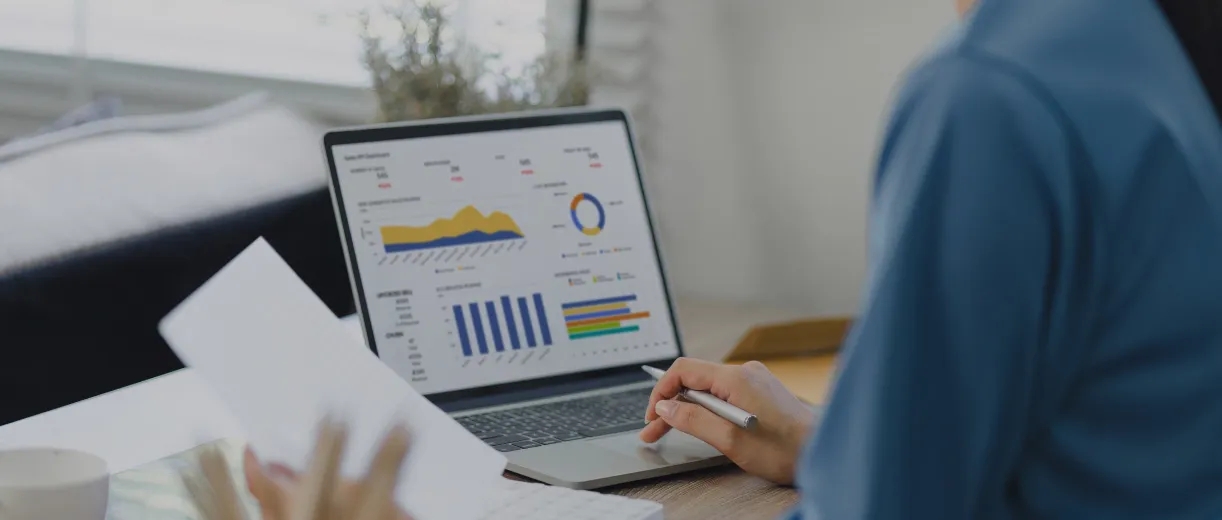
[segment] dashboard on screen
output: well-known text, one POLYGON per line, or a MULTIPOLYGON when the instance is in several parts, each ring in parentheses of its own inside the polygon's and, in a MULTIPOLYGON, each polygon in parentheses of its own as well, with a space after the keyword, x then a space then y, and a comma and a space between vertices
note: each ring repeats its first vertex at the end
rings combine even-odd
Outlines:
POLYGON ((620 121, 597 122, 335 145, 331 151, 357 279, 363 294, 372 342, 382 360, 423 394, 441 393, 675 357, 680 350, 626 126, 620 121))

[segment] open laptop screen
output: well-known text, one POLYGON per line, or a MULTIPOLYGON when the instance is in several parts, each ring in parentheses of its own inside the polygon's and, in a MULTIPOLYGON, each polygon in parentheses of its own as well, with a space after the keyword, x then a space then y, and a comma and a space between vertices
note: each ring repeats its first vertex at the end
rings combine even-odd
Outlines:
POLYGON ((328 135, 335 191, 369 341, 382 360, 424 394, 436 394, 674 358, 680 353, 671 309, 626 122, 616 119, 504 129, 479 125, 460 131, 445 126, 419 127, 416 137, 335 144, 328 135))

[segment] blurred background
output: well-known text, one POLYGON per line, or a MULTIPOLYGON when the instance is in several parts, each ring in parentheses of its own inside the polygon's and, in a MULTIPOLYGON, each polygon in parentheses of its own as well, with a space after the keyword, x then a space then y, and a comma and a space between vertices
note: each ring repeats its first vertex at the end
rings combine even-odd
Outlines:
POLYGON ((314 135, 328 126, 559 105, 625 105, 636 116, 650 188, 676 290, 688 298, 782 306, 816 314, 853 313, 866 269, 866 214, 873 157, 893 85, 911 61, 955 19, 951 0, 450 0, 421 4, 364 0, 5 0, 0 3, 0 217, 0 277, 87 249, 319 187, 326 175, 314 135), (131 131, 157 140, 122 141, 131 131))

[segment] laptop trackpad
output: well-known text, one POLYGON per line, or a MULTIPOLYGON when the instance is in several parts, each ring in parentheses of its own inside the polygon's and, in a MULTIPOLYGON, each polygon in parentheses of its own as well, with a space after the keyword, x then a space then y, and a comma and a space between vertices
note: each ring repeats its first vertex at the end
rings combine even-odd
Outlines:
POLYGON ((624 455, 636 458, 643 462, 657 466, 667 466, 697 461, 720 455, 717 451, 707 444, 687 434, 672 430, 656 444, 646 444, 639 440, 636 435, 619 435, 590 440, 586 443, 624 455))

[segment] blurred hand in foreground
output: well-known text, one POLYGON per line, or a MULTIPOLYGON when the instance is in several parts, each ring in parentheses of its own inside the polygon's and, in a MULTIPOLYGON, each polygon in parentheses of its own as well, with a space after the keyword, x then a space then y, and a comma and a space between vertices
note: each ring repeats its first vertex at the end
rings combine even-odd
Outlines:
MULTIPOLYGON (((247 487, 258 502, 264 520, 410 520, 409 516, 397 506, 394 500, 394 490, 409 447, 407 430, 402 427, 393 428, 383 440, 365 476, 356 480, 343 480, 339 474, 347 433, 345 428, 329 420, 322 423, 312 457, 306 472, 299 474, 283 464, 262 465, 249 447, 245 451, 244 472, 247 487)), ((215 449, 203 451, 200 458, 204 481, 192 476, 184 476, 184 481, 206 520, 246 520, 246 515, 224 457, 215 449)))
POLYGON ((304 475, 299 475, 286 466, 279 464, 262 465, 249 447, 245 454, 244 468, 248 488, 259 502, 264 520, 409 520, 409 516, 394 503, 394 490, 398 482, 398 476, 409 449, 407 430, 400 426, 391 430, 382 442, 365 476, 359 480, 347 481, 338 476, 347 431, 333 423, 324 422, 310 465, 304 475))

